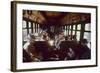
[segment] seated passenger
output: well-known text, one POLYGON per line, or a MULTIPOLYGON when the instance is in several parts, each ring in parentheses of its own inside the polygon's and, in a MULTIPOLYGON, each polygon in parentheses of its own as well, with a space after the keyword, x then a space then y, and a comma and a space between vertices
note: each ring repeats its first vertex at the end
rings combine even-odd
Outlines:
POLYGON ((50 39, 50 38, 47 32, 46 31, 42 31, 39 35, 40 38, 38 39, 41 41, 49 41, 50 39))
MULTIPOLYGON (((23 46, 24 50, 28 53, 26 54, 29 54, 33 62, 34 61, 40 61, 39 57, 38 59, 39 54, 36 50, 34 46, 35 40, 35 36, 32 34, 29 35, 29 40, 25 43, 24 48, 23 46)), ((28 59, 28 58, 27 57, 27 59, 28 59)))
POLYGON ((28 41, 24 44, 23 48, 28 52, 28 47, 29 45, 34 43, 35 39, 35 36, 33 34, 29 34, 28 37, 28 41))
POLYGON ((71 39, 71 35, 69 35, 67 40, 69 41, 73 41, 71 39))
POLYGON ((57 35, 59 36, 56 36, 55 40, 55 44, 56 48, 60 49, 60 46, 59 46, 63 40, 64 42, 65 40, 64 32, 61 32, 57 35))
POLYGON ((81 57, 79 58, 82 59, 90 59, 91 57, 91 51, 88 46, 87 47, 88 41, 85 39, 83 39, 81 43, 83 47, 83 53, 81 57))
POLYGON ((32 62, 32 60, 31 56, 27 53, 25 49, 23 49, 23 62, 32 62))
POLYGON ((82 39, 84 40, 81 40, 79 45, 77 47, 76 46, 74 50, 76 55, 76 59, 90 59, 91 57, 91 51, 88 47, 87 45, 88 41, 86 39, 82 39))
POLYGON ((77 43, 77 40, 75 35, 72 36, 72 41, 76 43, 77 43))

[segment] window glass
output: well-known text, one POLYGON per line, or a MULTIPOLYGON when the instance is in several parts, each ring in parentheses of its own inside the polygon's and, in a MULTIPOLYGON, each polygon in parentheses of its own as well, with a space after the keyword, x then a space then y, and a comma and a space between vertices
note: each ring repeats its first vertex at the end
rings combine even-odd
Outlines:
POLYGON ((33 33, 35 33, 35 23, 33 23, 33 33))
POLYGON ((29 29, 29 33, 32 33, 31 29, 29 29))
POLYGON ((85 30, 87 31, 91 31, 91 25, 89 24, 85 24, 85 30))
POLYGON ((26 41, 27 39, 27 29, 23 29, 22 32, 23 37, 23 41, 26 41))
POLYGON ((89 43, 91 40, 91 33, 87 32, 84 32, 84 38, 88 40, 89 43))
POLYGON ((70 30, 71 28, 71 24, 69 28, 70 30))
MULTIPOLYGON (((40 27, 38 23, 38 33, 40 31, 40 27)), ((54 31, 54 30, 53 29, 53 31, 54 31)))
POLYGON ((31 28, 31 22, 28 22, 28 27, 31 28))
POLYGON ((73 30, 72 35, 75 35, 75 31, 74 32, 73 30))
POLYGON ((73 30, 75 30, 75 26, 77 25, 73 25, 73 30))
POLYGON ((65 29, 64 31, 64 35, 67 36, 68 34, 68 33, 65 29))
POLYGON ((68 30, 68 26, 64 26, 66 27, 64 28, 68 30))
POLYGON ((81 24, 78 24, 77 26, 77 30, 81 30, 81 24))
POLYGON ((71 35, 71 30, 69 30, 69 35, 71 35))
POLYGON ((88 43, 87 45, 90 49, 91 45, 91 33, 87 32, 84 33, 84 38, 87 39, 88 43))
POLYGON ((22 21, 22 28, 26 28, 26 21, 22 21))
POLYGON ((39 24, 37 24, 38 29, 39 28, 39 24))
POLYGON ((79 42, 80 40, 80 31, 77 31, 76 34, 76 38, 79 42))
POLYGON ((35 23, 33 23, 33 28, 35 28, 35 23))

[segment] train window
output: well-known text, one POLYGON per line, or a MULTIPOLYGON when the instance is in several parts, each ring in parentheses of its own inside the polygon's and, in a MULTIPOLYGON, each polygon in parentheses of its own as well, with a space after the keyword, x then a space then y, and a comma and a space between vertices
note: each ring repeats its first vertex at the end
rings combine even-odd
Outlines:
POLYGON ((89 43, 91 40, 91 33, 87 32, 84 32, 84 39, 85 37, 88 41, 89 43))
POLYGON ((26 28, 26 21, 22 21, 22 28, 26 28))
POLYGON ((91 31, 91 26, 88 22, 88 24, 85 24, 85 30, 87 31, 91 31))
POLYGON ((65 32, 64 33, 66 37, 68 34, 68 26, 65 26, 65 32))
POLYGON ((80 31, 77 31, 76 34, 77 41, 80 41, 80 31))
POLYGON ((68 34, 66 30, 64 30, 64 35, 67 36, 68 34))
POLYGON ((65 26, 66 33, 68 34, 68 26, 65 26))
POLYGON ((69 29, 69 26, 66 26, 66 29, 69 29))
POLYGON ((76 26, 74 25, 73 25, 73 29, 74 31, 76 26))
POLYGON ((73 30, 72 35, 75 35, 75 31, 74 32, 73 30))
POLYGON ((37 27, 38 27, 39 30, 39 23, 37 27))
POLYGON ((77 30, 81 30, 81 24, 78 24, 77 26, 77 30))
POLYGON ((23 29, 22 31, 23 33, 22 32, 23 37, 23 41, 27 41, 27 29, 23 29))
POLYGON ((29 29, 29 33, 32 33, 31 29, 29 29))
POLYGON ((69 35, 71 35, 71 30, 69 30, 69 35))
POLYGON ((90 49, 91 41, 91 33, 87 32, 84 32, 84 38, 87 39, 88 43, 89 44, 87 44, 90 49))
POLYGON ((28 27, 31 28, 31 22, 28 22, 28 27))
POLYGON ((71 24, 69 28, 71 31, 71 24))
MULTIPOLYGON (((40 32, 40 27, 38 23, 38 32, 40 32)), ((54 27, 53 30, 54 32, 54 27)))
POLYGON ((35 23, 33 23, 33 33, 35 33, 35 23))

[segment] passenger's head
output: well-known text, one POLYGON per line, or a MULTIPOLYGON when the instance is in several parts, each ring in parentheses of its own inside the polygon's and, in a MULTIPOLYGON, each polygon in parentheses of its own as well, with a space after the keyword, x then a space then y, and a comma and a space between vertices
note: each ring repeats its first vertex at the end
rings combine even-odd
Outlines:
POLYGON ((83 39, 81 42, 82 45, 87 45, 88 43, 87 39, 83 39))
POLYGON ((35 36, 33 34, 29 34, 29 42, 32 43, 35 41, 35 36))
POLYGON ((62 31, 60 32, 59 33, 59 38, 64 38, 64 32, 62 31))
POLYGON ((74 35, 73 34, 72 39, 76 39, 76 36, 74 35))

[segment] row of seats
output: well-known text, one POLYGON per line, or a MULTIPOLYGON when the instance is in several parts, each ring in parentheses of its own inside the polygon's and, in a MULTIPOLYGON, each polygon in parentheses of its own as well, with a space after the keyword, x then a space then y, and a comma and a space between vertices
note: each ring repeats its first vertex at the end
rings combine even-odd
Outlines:
MULTIPOLYGON (((37 53, 37 54, 37 56, 34 56, 34 57, 39 59, 39 61, 56 61, 65 60, 69 60, 84 59, 90 59, 91 57, 91 52, 89 48, 85 45, 80 44, 82 43, 78 43, 71 41, 62 41, 60 45, 60 49, 56 48, 55 46, 51 46, 45 41, 35 41, 34 46, 35 47, 30 49, 34 51, 36 51, 31 54, 36 55, 36 54, 35 54, 33 53, 37 53)), ((24 54, 23 57, 23 61, 25 62, 34 61, 32 57, 26 52, 25 51, 24 49, 23 54, 24 54)))

